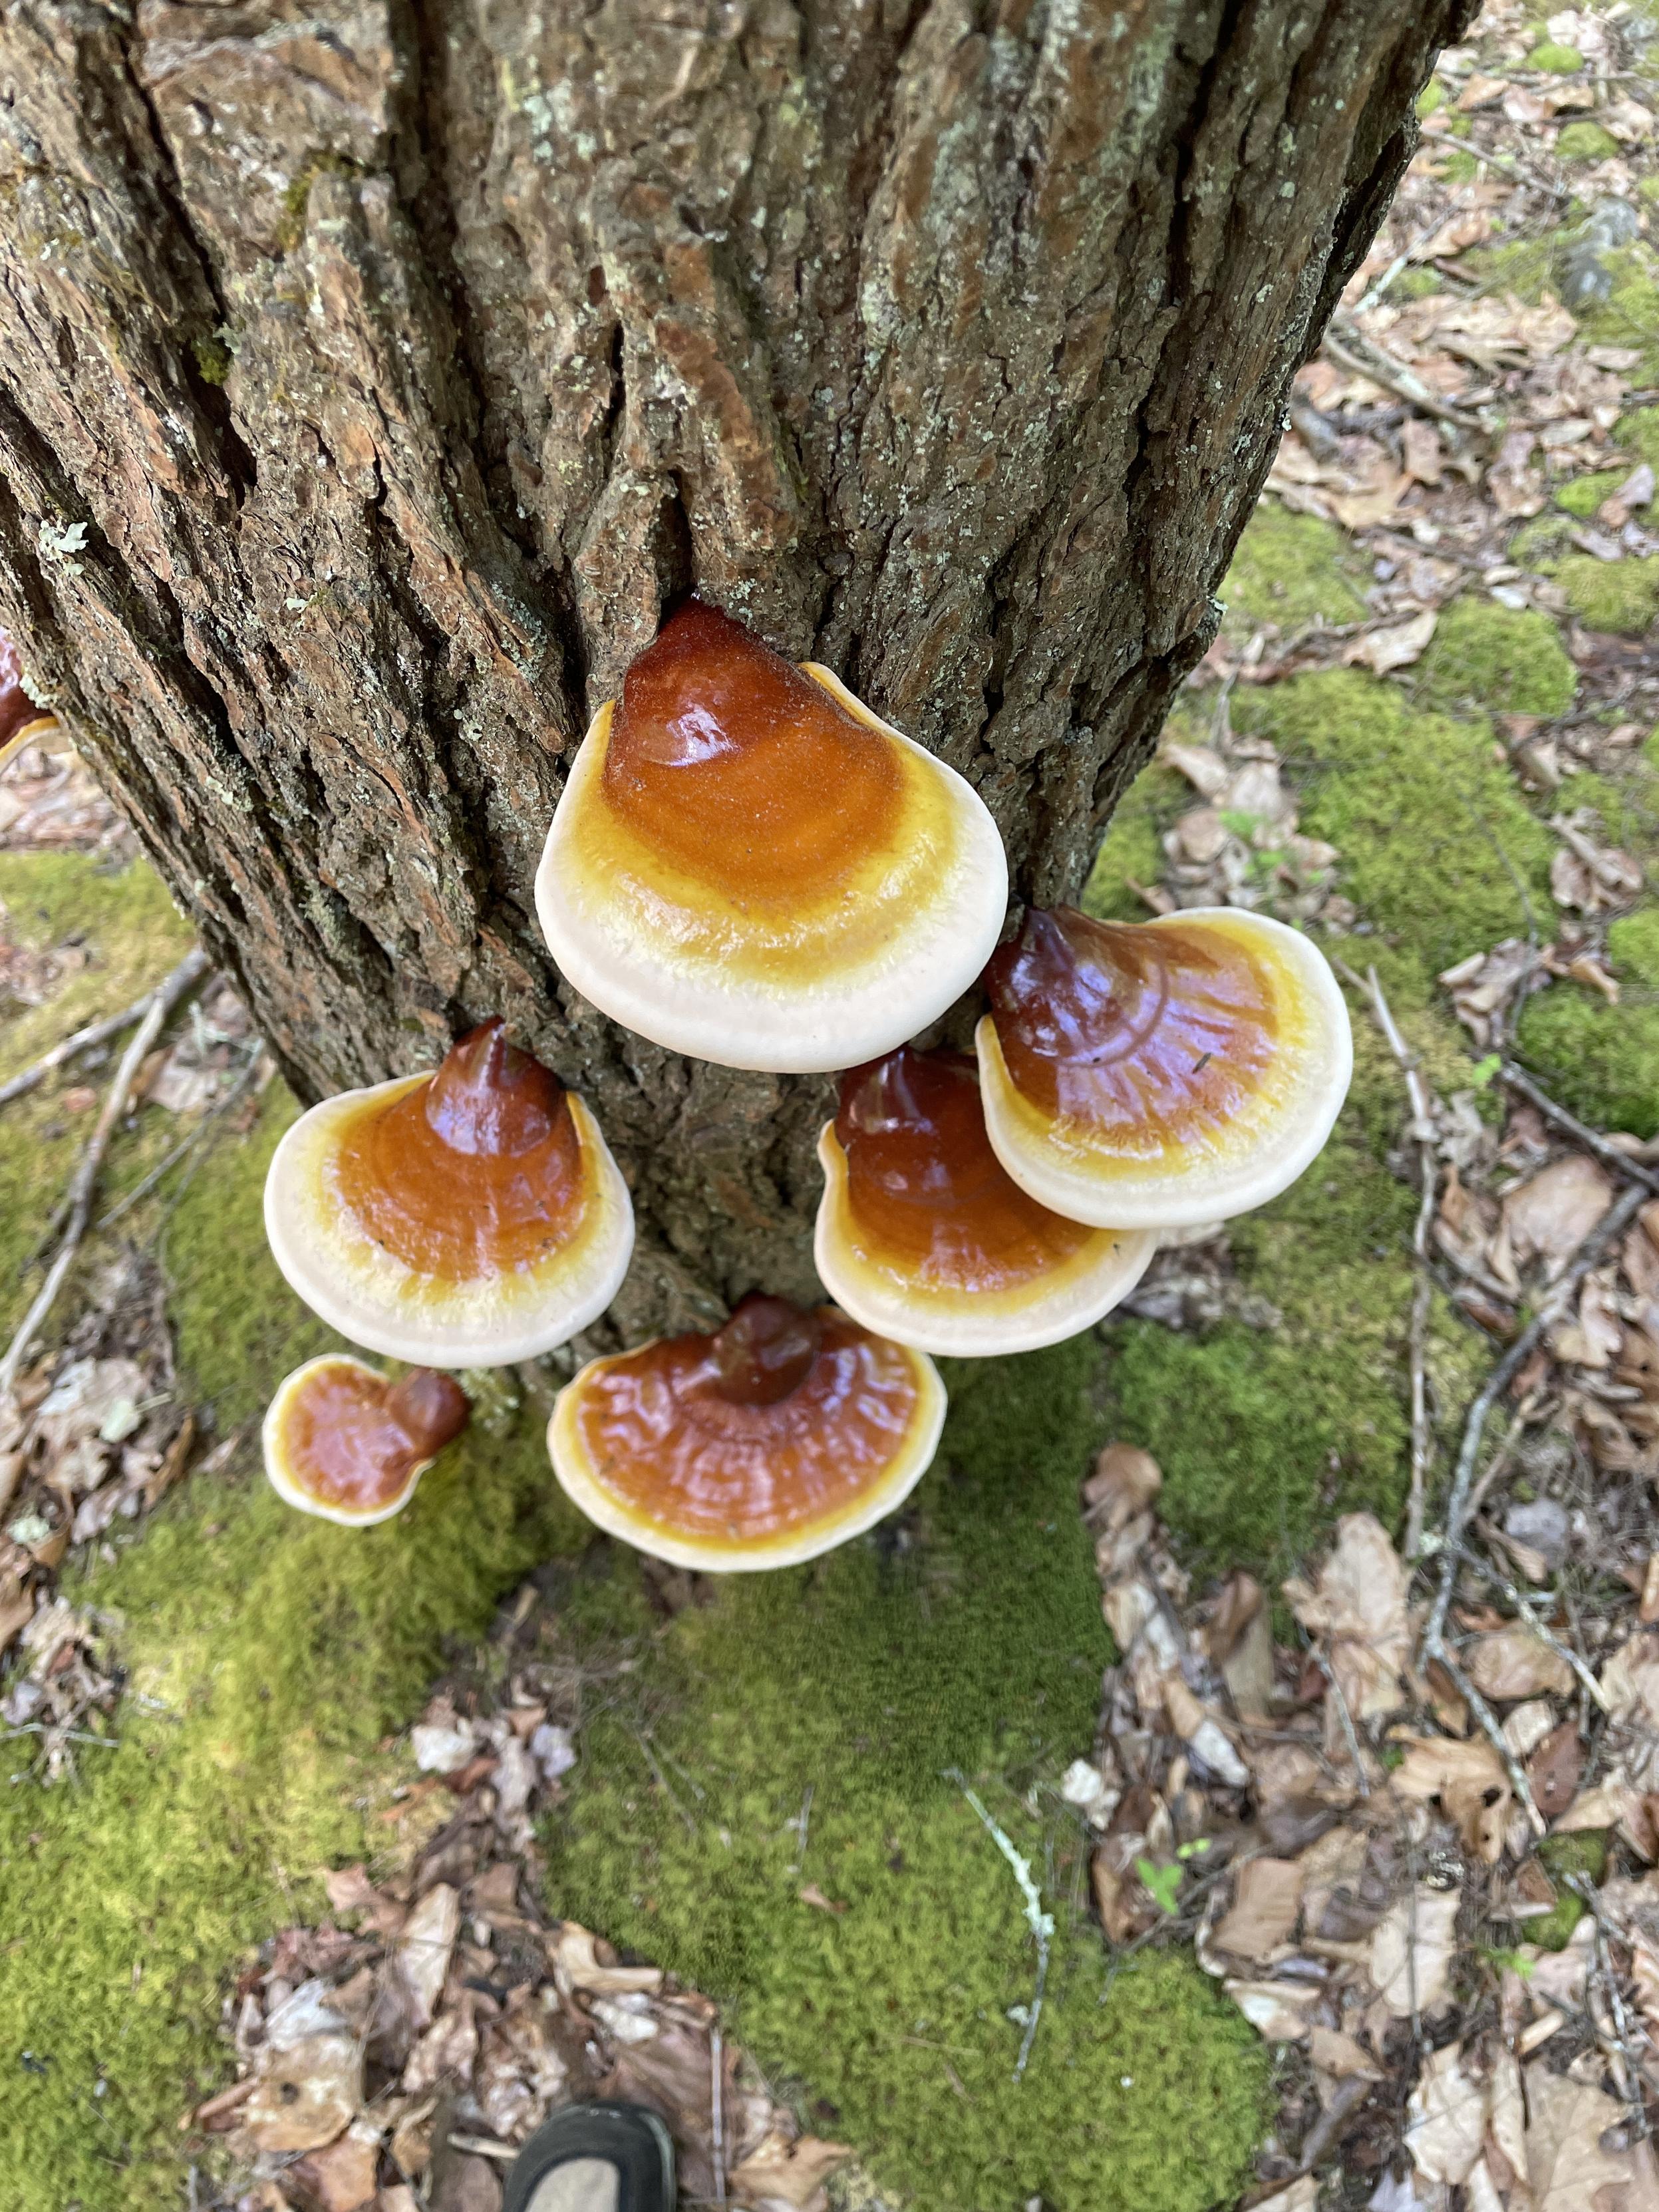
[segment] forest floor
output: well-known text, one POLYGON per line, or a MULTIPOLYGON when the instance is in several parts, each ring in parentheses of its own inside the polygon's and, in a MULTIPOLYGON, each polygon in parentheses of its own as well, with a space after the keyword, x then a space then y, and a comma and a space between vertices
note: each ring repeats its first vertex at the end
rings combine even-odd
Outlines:
MULTIPOLYGON (((264 1250, 258 1200, 270 1150, 296 1111, 230 992, 208 978, 144 1059, 103 1163, 89 1231, 0 1430, 0 2203, 6 2212, 496 2210, 504 2156, 551 2102, 604 2089, 659 2102, 683 2142, 689 2202, 948 2212, 1202 2212, 1208 2205, 1617 2212, 1659 2204, 1659 15, 1625 6, 1540 19, 1496 4, 1425 94, 1425 146, 1323 352, 1301 375, 1290 432, 1227 585, 1224 629, 1108 835, 1087 902, 1113 916, 1229 899, 1302 921, 1341 967, 1356 1029, 1354 1091, 1322 1160, 1263 1212, 1162 1254, 1126 1313, 1052 1352, 947 1367, 952 1410, 938 1465, 896 1522, 802 1571, 716 1583, 659 1570, 592 1534, 550 1480, 541 1434, 556 1376, 498 1378, 404 1516, 353 1533, 289 1513, 259 1476, 257 1420, 279 1376, 332 1340, 289 1294, 264 1250)), ((0 775, 0 1082, 172 971, 190 936, 71 754, 35 749, 0 775)), ((21 1320, 131 1029, 0 1109, 0 1343, 21 1320)))

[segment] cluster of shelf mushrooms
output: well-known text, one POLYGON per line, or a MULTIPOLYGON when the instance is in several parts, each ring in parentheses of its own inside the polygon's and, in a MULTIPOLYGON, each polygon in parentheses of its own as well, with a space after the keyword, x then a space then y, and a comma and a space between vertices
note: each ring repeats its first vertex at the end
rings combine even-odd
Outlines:
MULTIPOLYGON (((547 1440, 556 1479, 597 1525, 663 1560, 708 1571, 770 1568, 805 1560, 867 1528, 906 1498, 934 1456, 946 1401, 931 1353, 986 1355, 1048 1345, 1091 1326, 1134 1288, 1163 1232, 1227 1218, 1285 1189, 1320 1152, 1347 1090, 1352 1052, 1346 1007, 1327 962, 1303 934, 1254 912, 1203 908, 1127 926, 1034 908, 1001 947, 1009 882, 999 831, 966 781, 869 710, 823 666, 789 664, 736 623, 694 599, 673 615, 589 727, 554 816, 535 886, 539 922, 562 975, 605 1014, 664 1047, 732 1067, 841 1074, 838 1111, 823 1130, 815 1261, 836 1305, 807 1310, 755 1292, 712 1334, 680 1334, 587 1363, 557 1396, 547 1440), (971 1054, 910 1044, 978 981, 988 1002, 971 1054)), ((289 1503, 352 1526, 386 1519, 467 1417, 466 1396, 445 1370, 519 1363, 562 1345, 603 1313, 626 1275, 635 1233, 629 1191, 592 1113, 492 1019, 457 1042, 438 1070, 343 1094, 304 1114, 275 1153, 264 1196, 270 1245, 292 1288, 349 1341, 414 1365, 400 1382, 344 1356, 313 1360, 283 1383, 264 1426, 268 1474, 289 1503)))

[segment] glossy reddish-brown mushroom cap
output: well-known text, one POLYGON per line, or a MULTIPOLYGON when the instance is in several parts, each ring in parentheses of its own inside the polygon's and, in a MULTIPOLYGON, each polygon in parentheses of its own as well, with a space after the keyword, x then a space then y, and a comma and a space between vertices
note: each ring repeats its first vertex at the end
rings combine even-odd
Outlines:
POLYGON ((0 630, 0 765, 27 744, 59 727, 58 718, 52 710, 40 706, 26 690, 20 658, 14 641, 7 633, 0 630))
POLYGON ((818 1150, 826 1180, 814 1237, 817 1273, 840 1306, 868 1328, 929 1352, 981 1356, 1049 1345, 1091 1325, 1133 1289, 1156 1247, 1152 1233, 1089 1227, 1056 1214, 1020 1188, 997 1158, 986 1130, 975 1064, 971 1055, 904 1048, 842 1077, 837 1116, 822 1130, 818 1150))
POLYGON ((678 1565, 709 1571, 749 1571, 797 1564, 849 1539, 899 1505, 933 1459, 945 1414, 945 1390, 926 1356, 873 1334, 831 1307, 807 1310, 757 1294, 744 1300, 721 1331, 657 1340, 630 1353, 590 1362, 558 1395, 549 1431, 550 1453, 560 1483, 590 1520, 637 1548, 678 1565))
POLYGON ((719 1064, 803 1072, 848 1066, 890 1048, 933 1019, 970 984, 994 943, 1006 910, 1006 869, 1000 836, 981 800, 959 775, 871 713, 823 667, 793 665, 730 617, 694 599, 681 607, 628 671, 620 699, 600 708, 573 766, 552 824, 537 882, 538 912, 553 957, 574 986, 614 1019, 664 1045, 719 1064))
POLYGON ((415 1369, 394 1383, 355 1358, 331 1354, 308 1362, 283 1380, 265 1417, 263 1433, 265 1473, 280 1496, 299 1510, 349 1526, 368 1526, 392 1516, 408 1502, 423 1471, 468 1423, 471 1406, 453 1377, 428 1369, 415 1369))
POLYGON ((593 1117, 544 1066, 508 1043, 500 1019, 489 1020, 459 1040, 435 1072, 343 1094, 310 1110, 283 1138, 266 1182, 265 1218, 271 1249, 290 1285, 348 1339, 392 1356, 446 1367, 508 1364, 556 1346, 597 1316, 618 1289, 631 1253, 634 1222, 629 1194, 593 1117))
POLYGON ((1190 910, 1139 924, 1105 923, 1065 908, 1028 911, 1017 939, 997 951, 983 978, 991 1008, 976 1035, 987 1132, 1010 1176, 1047 1206, 1079 1220, 1163 1230, 1225 1218, 1262 1203, 1297 1178, 1322 1149, 1348 1090, 1352 1049, 1346 1008, 1327 961, 1304 935, 1265 916, 1230 908, 1190 910))

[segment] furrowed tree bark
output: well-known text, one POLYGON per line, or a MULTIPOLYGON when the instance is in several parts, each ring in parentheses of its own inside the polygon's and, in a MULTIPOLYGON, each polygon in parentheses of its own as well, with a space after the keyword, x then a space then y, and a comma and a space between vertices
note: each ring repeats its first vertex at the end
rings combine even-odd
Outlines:
POLYGON ((811 654, 979 785, 1005 834, 1020 897, 1074 895, 1106 817, 1214 629, 1214 590, 1267 466, 1291 384, 1379 222, 1412 147, 1411 101, 1472 0, 142 0, 138 8, 15 0, 0 22, 0 610, 38 685, 70 720, 215 954, 237 975, 293 1083, 307 1097, 415 1067, 490 1011, 590 1099, 636 1188, 641 1255, 614 1316, 625 1334, 708 1319, 752 1284, 805 1296, 824 1081, 736 1073, 676 1059, 602 1020, 553 971, 532 917, 532 872, 572 748, 671 599, 693 586, 798 658, 811 654))

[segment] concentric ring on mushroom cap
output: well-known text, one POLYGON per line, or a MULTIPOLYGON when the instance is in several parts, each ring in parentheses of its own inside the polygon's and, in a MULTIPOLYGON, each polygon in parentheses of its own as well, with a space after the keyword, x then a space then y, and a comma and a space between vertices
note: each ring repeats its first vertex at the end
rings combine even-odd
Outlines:
POLYGON ((1158 1245, 1154 1233, 1090 1227, 1056 1214, 1016 1184, 993 1151, 985 1128, 974 1060, 966 1054, 903 1049, 843 1078, 837 1119, 824 1125, 817 1147, 826 1181, 814 1231, 817 1272, 839 1305, 868 1328, 929 1353, 977 1357, 1037 1348, 1079 1333, 1110 1310, 1135 1286, 1158 1245))
POLYGON ((402 1510, 440 1450, 467 1425, 469 1401, 450 1376, 419 1368, 393 1384, 373 1368, 347 1355, 325 1355, 304 1364, 280 1383, 262 1425, 266 1475, 284 1501, 296 1509, 348 1526, 368 1526, 385 1521, 402 1510))
POLYGON ((601 707, 574 763, 551 824, 535 886, 538 918, 555 960, 574 987, 611 1018, 663 1046, 725 1066, 804 1073, 848 1066, 888 1050, 933 1020, 972 983, 994 945, 1006 914, 1007 873, 1000 836, 982 802, 964 779, 866 708, 824 667, 790 664, 726 617, 694 600, 680 609, 626 675, 621 700, 601 707))
POLYGON ((898 1507, 932 1462, 943 1424, 946 1395, 926 1355, 874 1335, 830 1306, 804 1312, 779 1299, 750 1297, 720 1332, 657 1340, 626 1354, 591 1361, 557 1396, 548 1434, 550 1455, 562 1487, 595 1524, 636 1548, 675 1565, 710 1572, 757 1571, 798 1564, 849 1540, 898 1507))
POLYGON ((308 1305, 349 1340, 388 1355, 435 1367, 501 1366, 558 1346, 604 1311, 622 1284, 631 1255, 635 1224, 628 1190, 592 1115, 538 1062, 507 1045, 497 1019, 464 1037, 438 1070, 343 1094, 309 1110, 283 1136, 272 1161, 264 1192, 269 1244, 285 1278, 308 1305))
POLYGON ((1222 908, 1190 909, 1139 924, 1100 923, 1072 909, 1029 912, 1018 938, 993 957, 984 981, 993 1007, 975 1033, 988 1137, 1010 1175, 1042 1204, 1081 1222, 1163 1230, 1225 1219, 1263 1203, 1292 1183, 1322 1149, 1346 1093, 1352 1073, 1352 1036, 1346 1007, 1326 959, 1303 933, 1258 914, 1222 908))

